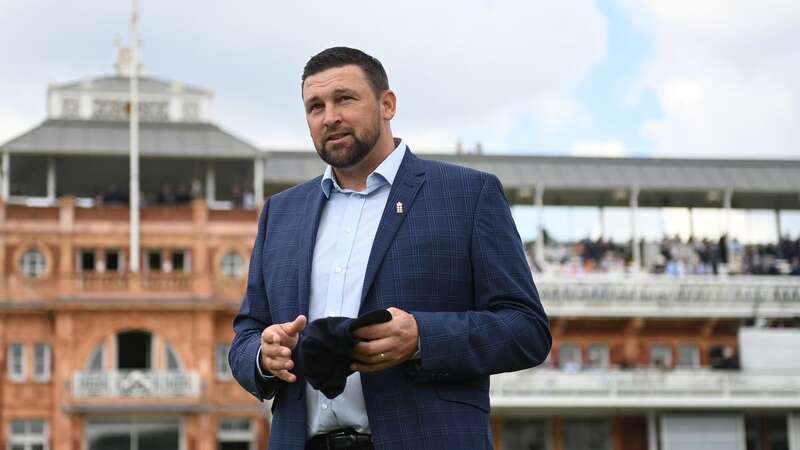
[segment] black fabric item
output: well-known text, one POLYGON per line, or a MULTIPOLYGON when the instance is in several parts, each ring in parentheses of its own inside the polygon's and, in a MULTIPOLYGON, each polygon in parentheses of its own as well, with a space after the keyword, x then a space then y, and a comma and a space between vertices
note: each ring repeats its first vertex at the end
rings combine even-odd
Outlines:
POLYGON ((338 430, 315 436, 307 442, 306 450, 333 450, 331 449, 346 450, 353 449, 364 450, 373 449, 371 435, 358 433, 350 427, 346 429, 338 430))
POLYGON ((307 325, 305 329, 301 332, 295 352, 295 359, 297 367, 295 373, 305 377, 312 387, 322 392, 327 398, 332 399, 341 394, 345 387, 347 377, 353 373, 349 366, 354 362, 352 355, 355 345, 360 341, 351 335, 355 330, 370 325, 387 322, 392 319, 391 313, 385 309, 368 312, 357 318, 335 317, 328 317, 315 320, 307 325))

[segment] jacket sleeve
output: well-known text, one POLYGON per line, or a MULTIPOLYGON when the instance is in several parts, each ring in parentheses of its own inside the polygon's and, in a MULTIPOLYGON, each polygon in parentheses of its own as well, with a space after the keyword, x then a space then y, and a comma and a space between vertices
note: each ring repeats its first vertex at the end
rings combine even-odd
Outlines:
POLYGON ((261 400, 273 398, 280 384, 280 380, 264 380, 260 375, 256 366, 262 331, 272 323, 264 281, 263 268, 263 251, 266 238, 269 201, 267 201, 260 215, 257 234, 251 255, 246 291, 238 314, 235 318, 233 323, 235 334, 228 356, 228 360, 234 377, 246 390, 261 400))
POLYGON ((467 380, 502 372, 509 372, 536 366, 544 361, 550 350, 551 342, 548 320, 540 301, 508 203, 498 179, 493 175, 486 175, 474 212, 472 235, 469 244, 473 283, 472 310, 461 312, 412 312, 417 322, 420 339, 420 359, 413 363, 412 375, 417 382, 438 380, 445 381, 467 380))

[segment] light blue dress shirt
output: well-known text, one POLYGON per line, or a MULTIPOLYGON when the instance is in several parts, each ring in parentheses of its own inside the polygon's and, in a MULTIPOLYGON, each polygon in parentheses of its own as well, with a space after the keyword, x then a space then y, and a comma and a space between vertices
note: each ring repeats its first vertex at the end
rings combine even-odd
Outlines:
MULTIPOLYGON (((339 187, 331 167, 327 167, 321 181, 321 188, 328 200, 323 209, 317 233, 312 265, 310 301, 308 318, 309 322, 324 317, 334 316, 354 318, 358 316, 366 268, 376 232, 393 183, 406 151, 406 145, 401 142, 367 178, 365 189, 357 192, 339 187)), ((345 390, 336 399, 330 400, 307 383, 306 388, 306 399, 308 415, 307 430, 309 437, 341 428, 352 427, 362 433, 370 433, 359 372, 347 378, 345 390)), ((260 347, 255 364, 259 373, 265 379, 275 378, 260 371, 260 347)))
MULTIPOLYGON (((321 187, 328 200, 323 209, 317 233, 312 265, 309 316, 309 321, 331 316, 352 317, 358 316, 367 263, 373 243, 392 185, 406 151, 406 146, 402 141, 367 178, 365 189, 358 192, 340 187, 335 179, 332 168, 328 166, 321 181, 321 187)), ((307 384, 306 389, 306 401, 308 414, 307 429, 309 437, 344 427, 352 427, 363 433, 370 433, 359 372, 347 378, 345 390, 342 394, 331 400, 307 384)))

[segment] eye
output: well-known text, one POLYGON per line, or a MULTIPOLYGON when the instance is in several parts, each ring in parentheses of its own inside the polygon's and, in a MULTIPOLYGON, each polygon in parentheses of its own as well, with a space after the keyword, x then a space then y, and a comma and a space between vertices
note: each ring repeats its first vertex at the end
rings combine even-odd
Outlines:
POLYGON ((309 105, 307 108, 307 113, 312 113, 317 112, 322 109, 322 105, 318 103, 316 103, 309 105))

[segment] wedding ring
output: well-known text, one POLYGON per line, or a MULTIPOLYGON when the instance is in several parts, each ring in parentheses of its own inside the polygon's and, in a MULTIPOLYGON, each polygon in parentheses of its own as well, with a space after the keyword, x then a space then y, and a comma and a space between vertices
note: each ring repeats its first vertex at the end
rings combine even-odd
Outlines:
POLYGON ((385 359, 385 354, 383 353, 380 354, 380 358, 381 360, 385 359))

